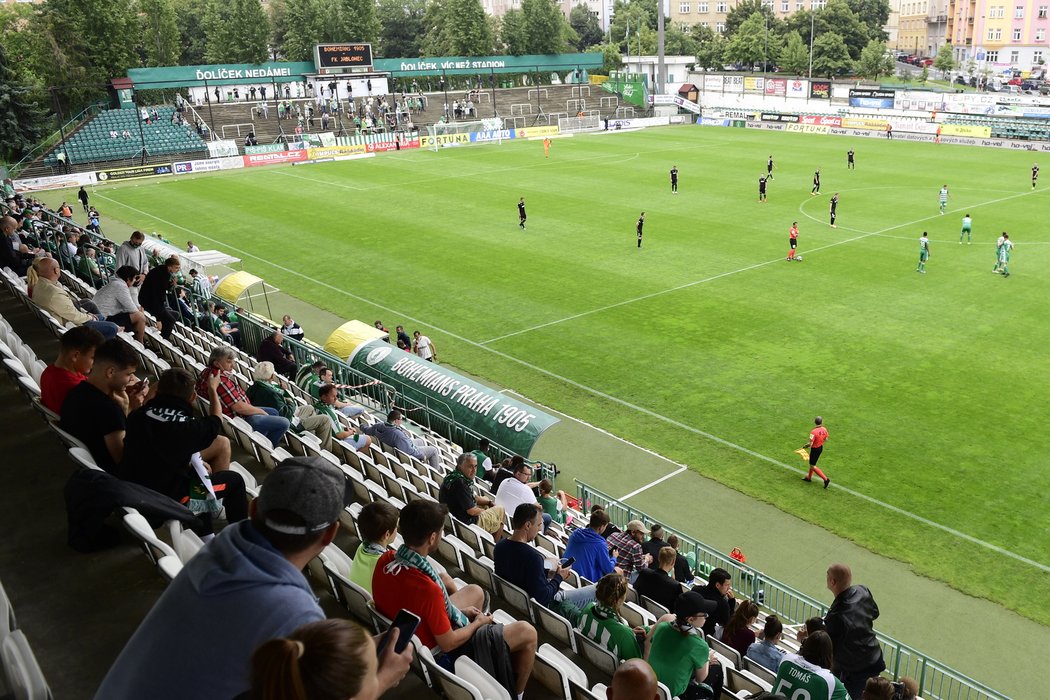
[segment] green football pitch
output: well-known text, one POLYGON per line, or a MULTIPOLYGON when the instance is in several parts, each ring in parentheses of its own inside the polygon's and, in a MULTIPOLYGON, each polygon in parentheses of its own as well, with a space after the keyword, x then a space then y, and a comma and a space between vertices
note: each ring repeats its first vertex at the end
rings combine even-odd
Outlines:
MULTIPOLYGON (((538 142, 382 154, 369 160, 240 171, 101 187, 92 198, 106 217, 238 255, 249 269, 292 295, 347 318, 418 327, 434 339, 441 360, 603 428, 974 595, 990 598, 1044 624, 1050 623, 1050 525, 1042 502, 1049 486, 1046 408, 1050 235, 1045 226, 1049 195, 1030 186, 1031 153, 941 145, 696 127, 555 139, 548 160, 538 142), (831 433, 821 464, 833 481, 830 490, 800 482, 803 464, 795 454, 819 413, 831 433), (1005 230, 1015 242, 1008 278, 992 273, 996 239, 1005 230), (776 163, 767 203, 758 203, 757 182, 771 153, 776 163), (803 262, 785 262, 791 222, 798 221, 803 262), (931 253, 926 274, 916 274, 921 232, 929 231, 931 253), (967 212, 973 217, 973 244, 959 243, 960 221, 967 212), (829 198, 839 192, 838 229, 828 226, 829 198), (641 211, 647 212, 643 248, 636 247, 635 224, 641 211), (938 190, 946 183, 951 193, 945 216, 938 213, 938 190), (519 230, 516 203, 526 197, 529 226, 519 230), (822 169, 822 193, 810 196, 813 170, 822 169), (680 170, 680 192, 671 195, 668 170, 680 170), (845 168, 849 148, 857 151, 855 171, 845 168)), ((595 486, 611 489, 632 464, 607 464, 595 486)), ((695 507, 696 534, 702 538, 704 518, 747 517, 695 507)))

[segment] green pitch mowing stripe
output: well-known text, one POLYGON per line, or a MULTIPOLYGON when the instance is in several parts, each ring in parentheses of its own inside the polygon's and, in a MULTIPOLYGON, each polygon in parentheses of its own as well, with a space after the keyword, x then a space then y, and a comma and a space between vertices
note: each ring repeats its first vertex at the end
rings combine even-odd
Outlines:
POLYGON ((1028 193, 1030 155, 986 150, 688 127, 602 137, 558 140, 547 162, 538 143, 399 154, 360 162, 241 172, 104 190, 113 212, 138 221, 144 211, 218 241, 272 283, 345 317, 423 319, 445 359, 654 450, 973 593, 989 597, 1043 622, 1050 618, 1049 585, 1035 569, 975 543, 980 541, 1045 566, 1050 560, 1044 517, 1033 495, 1050 485, 1038 458, 1045 450, 1037 387, 1049 378, 1040 351, 1050 337, 1040 315, 1046 290, 1047 236, 1033 224, 1048 203, 1042 192, 1028 193), (834 482, 831 490, 809 489, 781 467, 661 420, 660 415, 778 461, 792 460, 817 412, 824 415, 831 434, 823 462, 834 482), (1017 242, 1009 280, 990 274, 994 238, 1005 228, 1017 242), (972 537, 969 542, 849 495, 836 484, 972 537), (771 151, 779 164, 765 205, 757 203, 757 180, 771 151), (974 209, 975 245, 950 244, 966 207, 974 209), (803 263, 772 262, 787 253, 787 228, 798 219, 803 263), (915 274, 919 235, 925 228, 932 241, 927 275, 915 274), (821 221, 834 191, 840 191, 838 230, 821 221), (947 181, 952 191, 948 215, 937 214, 936 192, 947 181), (518 230, 515 203, 525 195, 529 209, 528 230, 518 230), (635 248, 634 221, 647 211, 644 248, 635 248), (680 195, 670 195, 667 172, 673 164, 680 169, 680 195), (822 167, 822 195, 809 197, 812 170, 822 167), (857 171, 845 171, 845 150, 857 150, 857 171))

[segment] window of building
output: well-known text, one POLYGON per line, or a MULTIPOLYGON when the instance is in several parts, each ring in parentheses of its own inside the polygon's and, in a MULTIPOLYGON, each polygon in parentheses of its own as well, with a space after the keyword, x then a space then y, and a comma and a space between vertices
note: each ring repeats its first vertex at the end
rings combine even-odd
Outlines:
POLYGON ((1011 64, 1015 64, 1019 63, 1020 55, 1019 51, 1011 51, 1010 60, 1011 64))
POLYGON ((986 61, 989 63, 998 63, 998 50, 994 51, 988 51, 986 54, 986 61))
POLYGON ((1038 7, 1038 18, 1042 19, 1046 19, 1048 15, 1048 5, 1043 5, 1038 7))
POLYGON ((1022 30, 1020 29, 1013 29, 1012 36, 1012 41, 1021 41, 1022 30))
POLYGON ((690 4, 685 2, 681 3, 680 2, 679 11, 680 14, 688 14, 690 11, 690 4))
POLYGON ((988 29, 988 41, 1001 41, 1002 30, 998 28, 993 29, 988 29))
POLYGON ((697 11, 701 14, 705 14, 709 13, 709 6, 707 2, 700 2, 697 7, 697 11))
POLYGON ((789 12, 789 0, 782 0, 781 7, 781 12, 785 13, 789 12))
POLYGON ((1033 52, 1033 63, 1038 64, 1042 62, 1043 58, 1043 53, 1040 49, 1033 52))
POLYGON ((1037 29, 1035 33, 1035 40, 1038 42, 1044 41, 1046 34, 1046 29, 1037 29))
POLYGON ((716 32, 719 34, 723 34, 725 30, 725 24, 721 22, 720 22, 716 24, 716 32))
POLYGON ((1015 13, 1014 17, 1017 19, 1023 18, 1024 14, 1024 6, 1015 6, 1015 13))
POLYGON ((721 1, 716 4, 716 12, 720 14, 724 14, 728 12, 728 2, 721 1))

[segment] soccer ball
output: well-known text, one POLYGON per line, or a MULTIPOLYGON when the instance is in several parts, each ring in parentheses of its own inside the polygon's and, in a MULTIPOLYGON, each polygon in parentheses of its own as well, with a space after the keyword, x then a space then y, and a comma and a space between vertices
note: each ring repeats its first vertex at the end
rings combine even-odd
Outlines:
POLYGON ((796 257, 795 255, 795 260, 800 261, 800 263, 803 259, 803 256, 801 255, 797 255, 796 257))

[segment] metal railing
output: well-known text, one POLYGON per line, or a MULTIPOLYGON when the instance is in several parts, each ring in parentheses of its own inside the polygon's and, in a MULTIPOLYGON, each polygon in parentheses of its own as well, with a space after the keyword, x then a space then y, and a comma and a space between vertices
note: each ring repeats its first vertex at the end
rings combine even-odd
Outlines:
MULTIPOLYGON (((790 623, 801 623, 811 617, 824 617, 829 606, 768 576, 759 570, 742 563, 686 534, 665 525, 665 531, 677 535, 680 541, 679 551, 685 556, 694 556, 697 570, 705 575, 718 566, 732 574, 733 588, 790 623)), ((925 655, 919 651, 876 630, 876 636, 881 644, 888 673, 895 679, 906 675, 918 681, 920 696, 929 700, 1010 700, 1007 696, 925 655)), ((664 521, 618 500, 578 480, 577 493, 585 512, 593 505, 603 505, 612 523, 622 528, 631 520, 637 519, 648 523, 664 521)))

